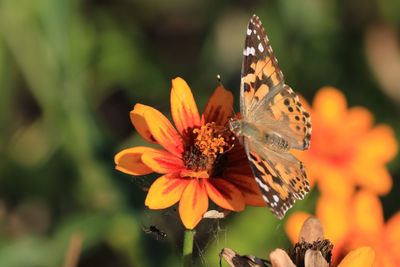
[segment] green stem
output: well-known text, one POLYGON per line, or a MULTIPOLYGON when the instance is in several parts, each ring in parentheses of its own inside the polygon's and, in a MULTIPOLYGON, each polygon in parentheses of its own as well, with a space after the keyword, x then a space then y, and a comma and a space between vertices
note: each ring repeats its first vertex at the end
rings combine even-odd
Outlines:
POLYGON ((192 265, 192 261, 193 241, 195 233, 195 231, 194 230, 190 230, 186 229, 184 234, 183 247, 183 267, 191 267, 192 265))

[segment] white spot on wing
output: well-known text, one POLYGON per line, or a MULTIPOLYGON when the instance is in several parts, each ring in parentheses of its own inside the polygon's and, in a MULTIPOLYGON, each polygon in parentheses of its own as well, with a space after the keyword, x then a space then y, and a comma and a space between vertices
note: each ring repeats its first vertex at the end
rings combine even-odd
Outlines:
POLYGON ((246 56, 251 55, 255 56, 255 51, 254 47, 246 47, 243 52, 243 55, 246 56))
POLYGON ((261 188, 267 192, 269 192, 270 189, 269 188, 263 181, 258 178, 255 179, 257 183, 261 188))
POLYGON ((268 203, 269 203, 269 199, 265 196, 264 195, 262 196, 265 202, 268 203))
POLYGON ((248 28, 247 31, 247 35, 251 35, 252 30, 248 28))
POLYGON ((261 42, 260 44, 259 42, 258 49, 261 53, 264 51, 264 48, 261 42))
POLYGON ((279 197, 278 196, 274 194, 273 197, 273 198, 275 202, 279 202, 279 197))

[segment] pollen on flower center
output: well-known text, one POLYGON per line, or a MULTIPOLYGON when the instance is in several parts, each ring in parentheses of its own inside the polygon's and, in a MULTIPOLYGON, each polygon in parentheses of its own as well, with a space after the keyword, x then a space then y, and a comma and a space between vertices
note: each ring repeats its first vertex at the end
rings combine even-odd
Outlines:
POLYGON ((216 158, 218 154, 222 154, 227 145, 227 143, 222 135, 223 134, 215 134, 214 123, 208 123, 205 125, 201 126, 201 128, 193 129, 193 133, 197 135, 195 139, 195 146, 201 151, 204 156, 216 158))
POLYGON ((183 160, 187 169, 194 172, 188 172, 199 178, 208 178, 212 174, 216 164, 221 155, 232 147, 234 138, 230 132, 225 127, 219 126, 212 122, 213 123, 208 123, 192 130, 192 135, 185 149, 183 160), (204 175, 205 171, 208 175, 204 175))

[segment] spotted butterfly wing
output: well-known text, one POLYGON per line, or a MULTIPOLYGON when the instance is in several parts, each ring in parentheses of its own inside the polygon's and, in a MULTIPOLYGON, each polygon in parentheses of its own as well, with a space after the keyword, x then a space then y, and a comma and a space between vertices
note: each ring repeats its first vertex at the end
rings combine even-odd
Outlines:
POLYGON ((290 87, 285 84, 284 77, 271 47, 267 36, 259 18, 254 14, 249 22, 246 34, 241 80, 241 133, 246 151, 253 173, 263 195, 264 200, 273 213, 279 218, 283 218, 286 212, 294 203, 296 199, 303 199, 309 190, 309 186, 303 164, 290 153, 290 149, 304 150, 309 148, 311 135, 311 122, 310 115, 303 108, 298 97, 290 87))

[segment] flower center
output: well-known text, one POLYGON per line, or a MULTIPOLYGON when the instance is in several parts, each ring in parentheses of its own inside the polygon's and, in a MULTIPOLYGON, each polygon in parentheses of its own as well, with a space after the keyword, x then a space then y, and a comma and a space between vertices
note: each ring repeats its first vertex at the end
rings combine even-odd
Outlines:
POLYGON ((202 127, 193 129, 192 134, 189 139, 188 143, 185 148, 185 151, 183 155, 183 160, 187 170, 180 175, 201 178, 208 178, 213 174, 217 164, 224 152, 225 152, 232 148, 234 141, 234 137, 230 131, 225 127, 217 125, 213 122, 200 126, 202 127))
POLYGON ((304 242, 303 241, 296 243, 293 249, 289 251, 289 255, 293 262, 297 266, 304 266, 304 262, 306 251, 310 249, 313 250, 320 251, 322 255, 328 263, 330 267, 330 265, 332 257, 332 253, 333 245, 328 239, 323 239, 325 240, 318 240, 312 243, 304 242))

